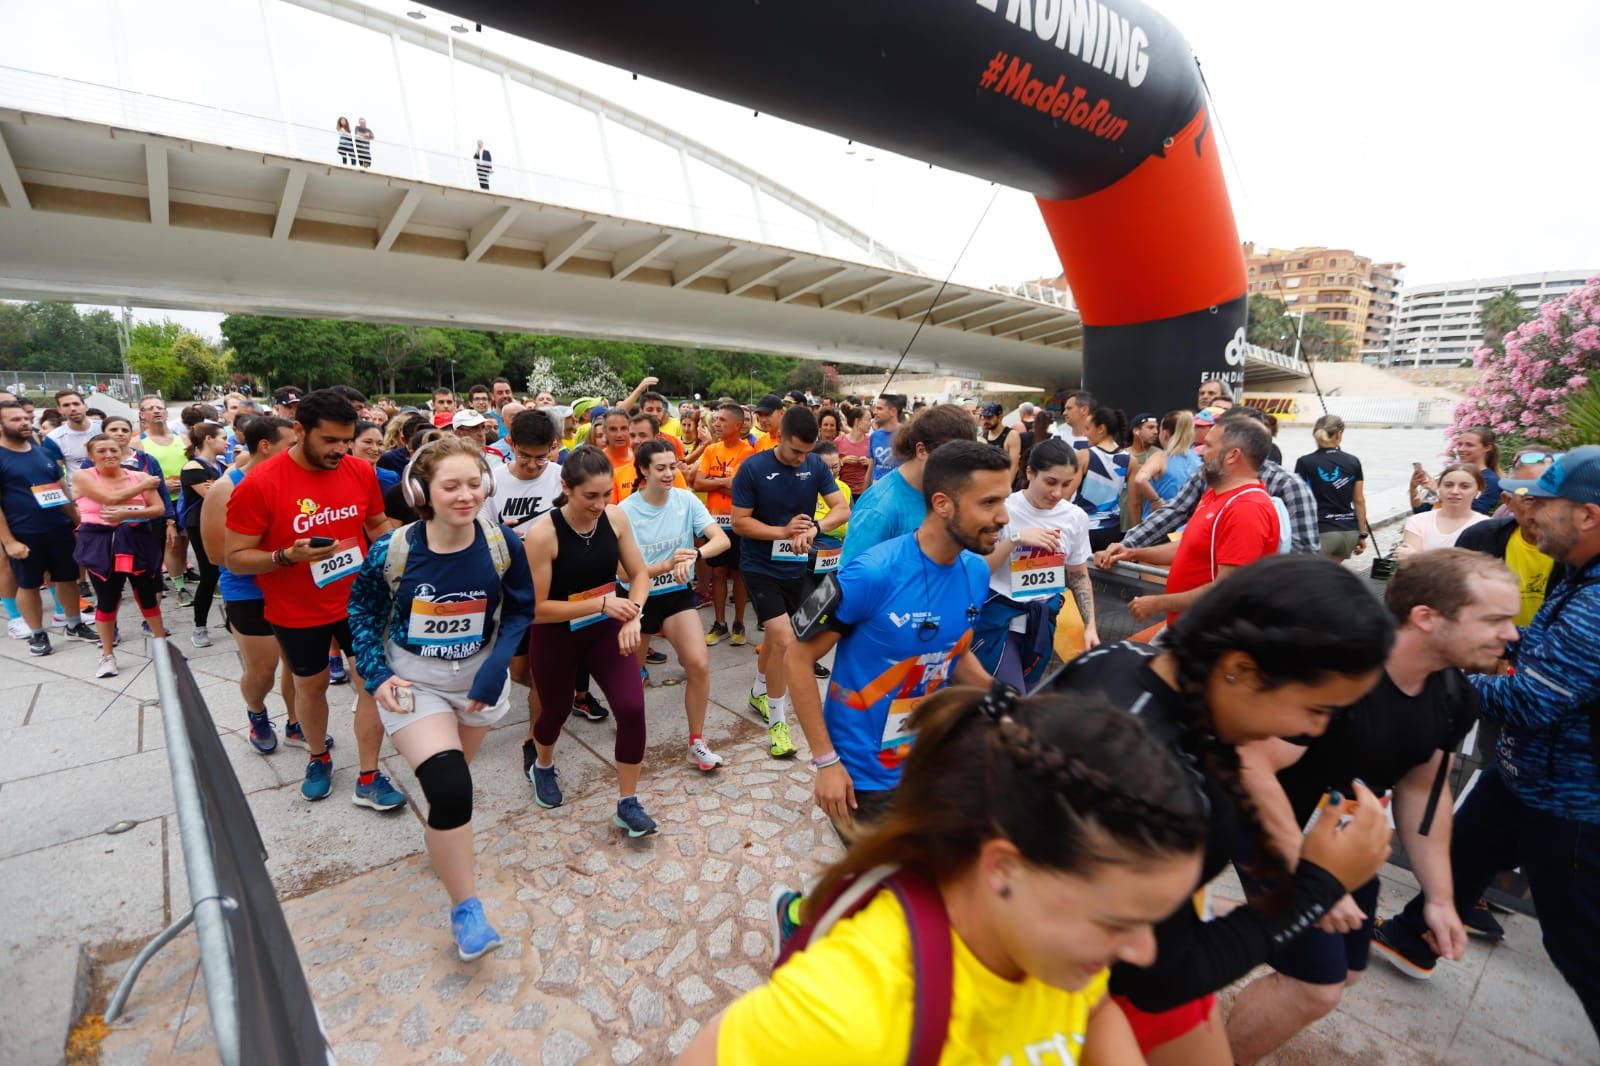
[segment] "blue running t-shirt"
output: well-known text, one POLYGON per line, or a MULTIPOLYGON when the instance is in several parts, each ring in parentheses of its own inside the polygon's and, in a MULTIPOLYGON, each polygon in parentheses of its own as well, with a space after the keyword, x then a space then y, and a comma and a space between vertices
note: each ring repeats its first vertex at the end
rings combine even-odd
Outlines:
POLYGON ((943 566, 926 557, 911 534, 874 546, 843 567, 838 578, 843 595, 835 617, 856 627, 839 642, 824 705, 824 718, 834 746, 857 789, 882 790, 898 786, 901 766, 914 738, 905 728, 908 716, 922 698, 945 686, 956 661, 970 648, 972 630, 988 592, 989 570, 983 558, 964 550, 953 563, 943 566))

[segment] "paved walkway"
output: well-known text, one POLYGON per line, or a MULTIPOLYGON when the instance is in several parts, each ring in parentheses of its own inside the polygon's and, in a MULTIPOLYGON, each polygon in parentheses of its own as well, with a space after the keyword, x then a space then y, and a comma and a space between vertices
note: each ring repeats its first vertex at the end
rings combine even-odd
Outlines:
MULTIPOLYGON (((702 1022, 765 974, 770 954, 764 904, 771 884, 796 882, 838 853, 832 831, 811 806, 809 770, 766 758, 763 729, 741 709, 755 652, 723 646, 713 650, 712 706, 706 733, 731 764, 708 778, 681 760, 686 736, 676 664, 659 668, 647 698, 651 736, 642 793, 664 830, 655 838, 630 843, 612 828, 611 724, 574 721, 557 754, 569 803, 555 812, 538 810, 519 771, 523 720, 515 714, 487 740, 476 766, 481 894, 507 945, 474 965, 459 964, 448 949, 447 902, 421 853, 421 818, 414 809, 382 816, 347 804, 353 773, 348 690, 335 690, 336 790, 327 802, 307 805, 297 794, 303 757, 292 748, 263 759, 245 741, 232 644, 224 634, 209 651, 190 650, 184 623, 175 642, 188 653, 270 851, 268 864, 340 1062, 662 1063, 684 1046, 702 1022)), ((46 941, 88 941, 102 961, 97 1007, 134 948, 188 904, 152 675, 141 653, 125 643, 121 678, 89 681, 97 652, 86 644, 61 645, 53 657, 31 661, 20 642, 0 641, 0 738, 8 755, 0 776, 0 959, 15 959, 46 941), (103 832, 123 819, 138 823, 124 834, 103 832)), ((1428 985, 1409 982, 1380 962, 1341 1009, 1286 1048, 1275 1061, 1600 1063, 1600 1052, 1573 995, 1548 964, 1531 921, 1513 917, 1507 944, 1491 948, 1475 941, 1464 964, 1446 965, 1428 985)), ((102 1063, 214 1063, 192 934, 165 949, 141 979, 127 1014, 103 1046, 102 1063)), ((1385 883, 1385 912, 1409 891, 1409 873, 1393 869, 1385 883)), ((400 759, 389 756, 385 769, 415 799, 421 792, 400 759)), ((137 617, 125 610, 123 632, 137 632, 137 617)), ((1218 895, 1238 897, 1237 885, 1224 882, 1218 895)))

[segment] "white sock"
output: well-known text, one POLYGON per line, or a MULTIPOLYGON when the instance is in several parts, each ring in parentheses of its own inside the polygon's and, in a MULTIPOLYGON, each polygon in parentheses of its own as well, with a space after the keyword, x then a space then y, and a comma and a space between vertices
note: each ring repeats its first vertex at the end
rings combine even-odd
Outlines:
POLYGON ((758 672, 755 676, 755 680, 751 690, 752 696, 758 697, 767 694, 767 683, 765 675, 758 672))
POLYGON ((785 721, 787 695, 773 697, 769 695, 769 726, 785 721))

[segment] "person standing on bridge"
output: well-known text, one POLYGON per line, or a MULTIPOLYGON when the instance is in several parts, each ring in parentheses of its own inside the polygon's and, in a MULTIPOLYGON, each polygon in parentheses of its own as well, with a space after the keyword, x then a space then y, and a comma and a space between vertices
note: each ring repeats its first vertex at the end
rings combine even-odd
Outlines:
POLYGON ((374 132, 368 127, 364 117, 359 117, 357 126, 354 131, 356 155, 360 166, 364 168, 370 168, 372 161, 372 152, 371 145, 374 138, 374 132))
POLYGON ((485 146, 480 138, 477 142, 477 149, 471 158, 475 161, 478 183, 481 190, 489 190, 489 178, 493 169, 491 152, 485 146))
POLYGON ((347 118, 343 116, 339 116, 336 123, 336 130, 338 134, 338 152, 341 165, 356 165, 357 159, 354 136, 347 118))

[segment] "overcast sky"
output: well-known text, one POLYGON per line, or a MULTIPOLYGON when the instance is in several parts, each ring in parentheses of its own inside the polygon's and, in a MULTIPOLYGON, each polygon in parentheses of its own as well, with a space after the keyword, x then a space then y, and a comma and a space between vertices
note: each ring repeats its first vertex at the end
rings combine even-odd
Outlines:
MULTIPOLYGON (((1407 283, 1540 270, 1600 269, 1600 212, 1593 207, 1600 148, 1589 113, 1600 94, 1600 5, 1588 0, 1529 0, 1519 3, 1346 0, 1337 4, 1259 0, 1164 0, 1155 6, 1185 33, 1201 61, 1213 95, 1240 235, 1263 245, 1327 244, 1406 264, 1407 283)), ((365 116, 380 136, 404 137, 400 97, 386 38, 277 0, 167 0, 158 6, 126 0, 0 0, 0 63, 268 115, 327 129, 335 113, 365 116), (277 53, 283 105, 271 84, 264 21, 277 53)), ((848 155, 842 140, 522 40, 489 30, 474 38, 718 148, 843 216, 942 277, 969 236, 974 239, 958 275, 1016 281, 1060 272, 1030 196, 1005 189, 973 235, 992 190, 986 183, 867 148, 848 155)), ((515 161, 498 81, 458 63, 456 123, 451 124, 446 61, 411 49, 403 71, 419 143, 446 153, 467 154, 481 135, 503 160, 515 161)), ((537 110, 546 138, 522 136, 530 166, 596 181, 597 162, 562 135, 569 127, 545 116, 547 103, 513 102, 537 110)), ((213 336, 218 315, 172 313, 172 317, 213 336)), ((624 169, 648 170, 645 148, 631 167, 626 144, 616 157, 624 169)), ((384 2, 374 6, 400 12, 416 6, 384 2)))

